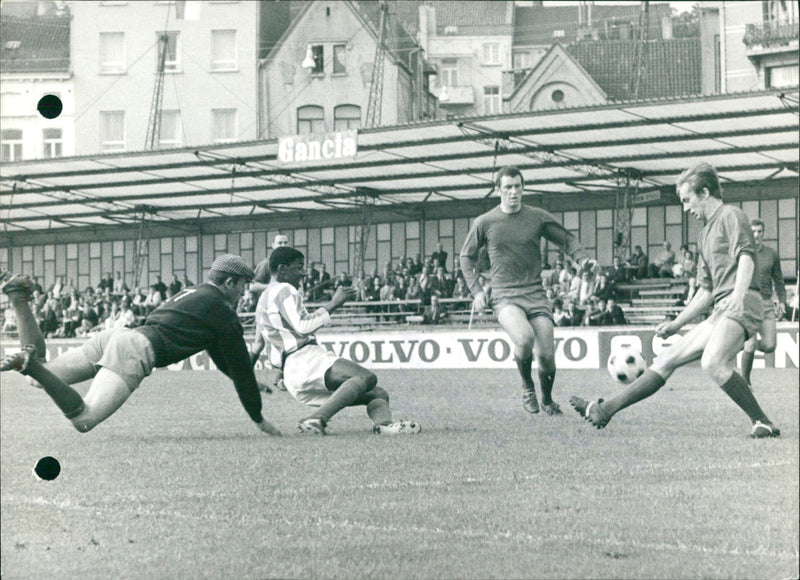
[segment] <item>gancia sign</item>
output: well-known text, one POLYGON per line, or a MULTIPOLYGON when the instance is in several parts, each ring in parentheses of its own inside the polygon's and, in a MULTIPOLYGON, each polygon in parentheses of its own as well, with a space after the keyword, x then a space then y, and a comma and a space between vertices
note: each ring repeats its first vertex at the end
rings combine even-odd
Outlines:
POLYGON ((333 160, 355 157, 357 152, 357 130, 346 130, 326 134, 296 135, 279 138, 278 163, 282 165, 333 160))

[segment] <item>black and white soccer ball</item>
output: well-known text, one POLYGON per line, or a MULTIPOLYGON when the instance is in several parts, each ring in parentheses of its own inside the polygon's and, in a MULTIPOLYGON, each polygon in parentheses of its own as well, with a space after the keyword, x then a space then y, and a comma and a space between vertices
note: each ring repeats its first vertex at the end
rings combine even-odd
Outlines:
POLYGON ((640 351, 630 346, 625 345, 616 347, 612 350, 607 363, 607 369, 610 375, 614 380, 624 384, 630 383, 643 374, 646 368, 646 363, 640 351))

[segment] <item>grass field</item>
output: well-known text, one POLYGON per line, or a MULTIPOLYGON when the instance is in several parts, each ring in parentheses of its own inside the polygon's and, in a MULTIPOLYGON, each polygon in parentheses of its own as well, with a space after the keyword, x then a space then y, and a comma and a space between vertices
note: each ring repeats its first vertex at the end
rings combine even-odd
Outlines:
POLYGON ((381 371, 381 384, 392 393, 395 416, 420 420, 424 431, 417 437, 388 438, 371 435, 364 409, 348 409, 333 420, 328 438, 295 434, 293 423, 307 411, 283 392, 265 396, 265 416, 284 430, 284 438, 267 438, 250 423, 229 381, 214 371, 156 372, 115 416, 86 435, 73 430, 42 391, 29 387, 18 374, 3 373, 0 393, 2 578, 373 578, 789 578, 798 576, 798 370, 754 370, 757 397, 784 434, 778 440, 750 440, 747 417, 695 367, 680 370, 656 396, 618 415, 605 431, 597 431, 567 408, 568 394, 606 395, 617 389, 603 371, 561 371, 557 378, 557 399, 565 410, 564 417, 528 416, 521 408, 515 372, 381 371), (61 460, 62 474, 52 482, 37 481, 31 473, 36 460, 49 454, 61 460))

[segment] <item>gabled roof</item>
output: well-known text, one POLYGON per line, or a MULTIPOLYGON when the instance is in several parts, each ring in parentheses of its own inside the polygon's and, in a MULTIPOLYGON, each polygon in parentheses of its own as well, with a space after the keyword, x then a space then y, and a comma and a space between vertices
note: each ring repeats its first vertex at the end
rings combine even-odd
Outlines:
POLYGON ((506 34, 511 34, 513 30, 513 9, 514 3, 510 1, 452 0, 433 1, 436 20, 436 35, 447 35, 447 27, 456 27, 457 29, 449 34, 461 36, 465 35, 470 36, 482 35, 486 36, 506 34))
MULTIPOLYGON (((409 56, 412 50, 418 47, 415 37, 411 36, 397 17, 389 18, 387 29, 387 36, 385 40, 385 46, 394 59, 408 66, 409 56)), ((373 0, 344 0, 341 4, 349 7, 353 13, 362 23, 367 31, 377 42, 379 34, 380 12, 380 3, 373 0)), ((304 4, 302 8, 292 16, 291 21, 282 35, 274 43, 264 60, 269 63, 276 55, 302 19, 318 2, 312 0, 304 4)))
POLYGON ((3 73, 68 72, 70 67, 70 19, 68 14, 64 15, 20 17, 4 14, 0 20, 0 69, 3 73))
MULTIPOLYGON (((570 6, 515 6, 513 46, 549 45, 554 40, 553 31, 564 31, 562 38, 568 43, 578 39, 580 5, 576 2, 570 6)), ((627 22, 638 23, 640 9, 640 2, 623 5, 615 5, 593 4, 591 15, 592 28, 603 30, 616 22, 627 22)), ((661 38, 660 19, 670 14, 669 4, 650 4, 648 39, 661 38)))
MULTIPOLYGON (((696 95, 702 93, 701 72, 701 50, 699 38, 679 38, 677 39, 649 41, 647 45, 639 87, 638 98, 643 99, 696 95)), ((617 100, 626 100, 634 98, 631 91, 637 41, 587 41, 570 44, 567 49, 596 82, 604 89, 610 99, 617 100)))
POLYGON ((542 87, 554 82, 562 82, 573 85, 585 96, 588 103, 597 104, 603 104, 607 102, 607 96, 603 90, 587 72, 570 54, 560 43, 555 42, 517 86, 508 98, 512 111, 523 110, 529 110, 528 104, 530 100, 542 87))

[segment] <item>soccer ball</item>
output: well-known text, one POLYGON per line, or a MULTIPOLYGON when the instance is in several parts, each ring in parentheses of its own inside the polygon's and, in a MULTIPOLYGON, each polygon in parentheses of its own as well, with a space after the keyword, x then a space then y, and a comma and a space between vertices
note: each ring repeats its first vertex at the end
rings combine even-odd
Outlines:
POLYGON ((630 383, 643 374, 646 368, 646 363, 641 353, 633 347, 627 346, 622 346, 613 349, 609 357, 607 364, 607 369, 611 377, 615 380, 624 384, 630 383))

